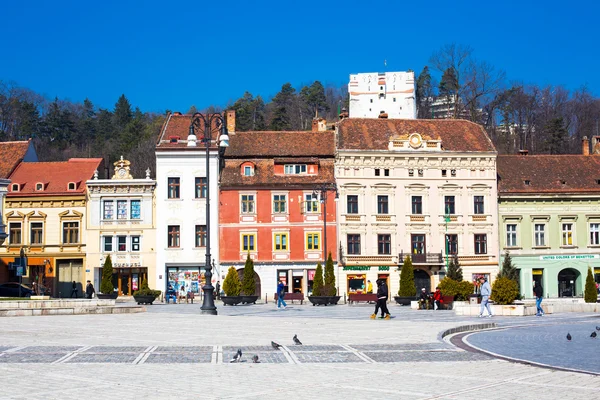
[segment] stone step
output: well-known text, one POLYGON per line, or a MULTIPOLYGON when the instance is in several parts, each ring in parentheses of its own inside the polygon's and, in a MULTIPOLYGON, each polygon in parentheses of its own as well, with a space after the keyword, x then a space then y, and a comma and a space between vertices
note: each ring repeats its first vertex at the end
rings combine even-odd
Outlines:
POLYGON ((61 315, 101 314, 121 314, 146 312, 146 308, 143 306, 122 306, 118 307, 112 306, 104 306, 100 307, 96 306, 82 306, 80 307, 44 308, 16 309, 8 309, 0 308, 0 317, 25 316, 61 315))
POLYGON ((61 308, 92 307, 100 307, 115 306, 115 300, 107 299, 57 299, 53 300, 26 300, 4 301, 0 301, 0 309, 40 309, 61 308))

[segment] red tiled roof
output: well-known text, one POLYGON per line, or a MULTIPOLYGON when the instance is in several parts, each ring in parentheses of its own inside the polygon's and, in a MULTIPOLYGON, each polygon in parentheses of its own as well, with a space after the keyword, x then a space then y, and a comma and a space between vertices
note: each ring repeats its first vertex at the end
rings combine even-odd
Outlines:
POLYGON ((335 181, 334 176, 334 161, 332 157, 329 159, 321 159, 319 162, 319 173, 316 175, 286 175, 274 174, 274 159, 229 159, 225 161, 225 167, 221 174, 220 188, 225 189, 230 189, 238 187, 301 187, 308 186, 312 187, 316 184, 332 183, 335 181), (248 161, 252 162, 255 167, 253 176, 243 176, 241 172, 241 165, 248 161))
POLYGON ((103 162, 103 158, 72 158, 65 162, 25 162, 20 164, 11 176, 11 183, 7 197, 32 196, 47 196, 68 195, 85 193, 86 187, 85 182, 93 177, 95 169, 102 173, 103 162), (44 191, 35 191, 37 182, 44 184, 44 191), (76 185, 75 190, 68 191, 68 184, 71 182, 75 182, 76 185), (13 184, 20 184, 20 190, 14 193, 12 189, 13 184))
MULTIPOLYGON (((197 142, 196 147, 187 147, 187 141, 189 133, 189 129, 192 119, 192 115, 190 114, 173 113, 168 115, 164 122, 158 137, 156 145, 157 150, 173 149, 182 150, 186 149, 191 150, 205 149, 205 145, 201 142, 204 132, 200 131, 196 128, 195 134, 197 138, 197 142), (176 142, 172 143, 171 139, 178 138, 176 142)), ((219 131, 211 133, 213 134, 212 141, 218 139, 219 131)))
POLYGON ((496 151, 490 139, 482 126, 466 120, 452 120, 434 119, 430 120, 414 119, 380 119, 346 118, 339 123, 338 150, 388 150, 389 141, 392 136, 406 137, 415 132, 435 140, 441 140, 443 149, 447 151, 468 152, 492 152, 496 151))
POLYGON ((26 141, 0 142, 0 178, 5 179, 9 178, 11 174, 20 162, 24 159, 30 144, 30 140, 26 141))
POLYGON ((498 187, 499 194, 556 193, 600 193, 600 156, 592 155, 499 155, 497 159, 498 187))
POLYGON ((250 131, 248 132, 238 132, 230 136, 230 145, 225 152, 225 158, 253 158, 290 157, 334 157, 335 153, 334 131, 328 131, 315 132, 309 131, 250 131))

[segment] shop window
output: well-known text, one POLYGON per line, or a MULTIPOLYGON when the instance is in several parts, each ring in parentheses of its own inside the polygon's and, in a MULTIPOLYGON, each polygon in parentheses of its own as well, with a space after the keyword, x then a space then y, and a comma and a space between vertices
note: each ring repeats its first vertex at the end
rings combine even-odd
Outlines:
POLYGON ((320 233, 307 233, 306 236, 306 250, 319 250, 320 248, 320 233))
POLYGON ((19 221, 18 223, 10 223, 9 226, 9 244, 13 245, 18 244, 22 244, 22 225, 19 221))
POLYGON ((202 198, 206 198, 207 188, 207 179, 204 177, 196 177, 195 180, 195 198, 197 199, 202 198))
POLYGON ((74 244, 79 243, 79 222, 63 222, 63 244, 74 244))
POLYGON ((366 276, 364 275, 348 275, 347 279, 348 289, 348 293, 366 293, 366 276))
POLYGON ((168 247, 171 248, 179 248, 180 246, 180 226, 178 225, 169 225, 168 228, 168 247))
POLYGON ((41 222, 32 222, 30 226, 30 241, 31 245, 41 245, 43 242, 43 223, 41 222))

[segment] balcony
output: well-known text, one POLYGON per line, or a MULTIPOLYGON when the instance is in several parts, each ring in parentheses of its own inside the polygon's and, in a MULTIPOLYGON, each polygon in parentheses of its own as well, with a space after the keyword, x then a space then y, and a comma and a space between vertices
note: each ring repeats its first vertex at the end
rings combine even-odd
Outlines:
POLYGON ((413 264, 443 264, 443 253, 433 253, 411 254, 410 252, 404 253, 403 251, 399 253, 399 264, 402 265, 406 256, 410 256, 412 260, 413 264))

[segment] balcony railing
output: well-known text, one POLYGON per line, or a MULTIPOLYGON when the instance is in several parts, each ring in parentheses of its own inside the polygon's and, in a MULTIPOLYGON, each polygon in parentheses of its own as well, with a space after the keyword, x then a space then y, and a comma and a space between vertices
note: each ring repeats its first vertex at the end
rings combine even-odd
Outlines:
POLYGON ((406 256, 410 256, 412 260, 413 264, 443 264, 443 253, 424 253, 420 254, 404 253, 403 251, 399 253, 399 264, 402 265, 406 256))

